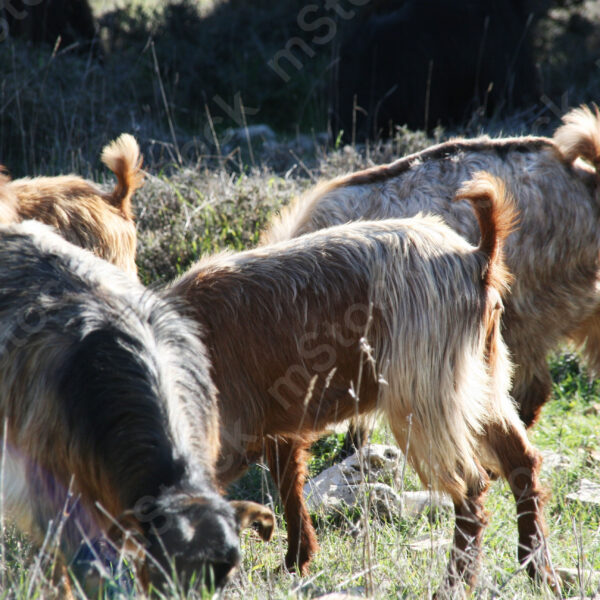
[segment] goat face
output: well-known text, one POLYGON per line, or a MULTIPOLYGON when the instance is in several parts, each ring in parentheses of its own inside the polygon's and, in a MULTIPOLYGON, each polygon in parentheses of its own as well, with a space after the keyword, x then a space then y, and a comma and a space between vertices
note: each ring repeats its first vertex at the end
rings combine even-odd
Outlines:
POLYGON ((226 581, 230 573, 239 563, 240 557, 238 534, 239 526, 233 509, 229 503, 216 494, 192 495, 179 492, 166 491, 152 506, 147 506, 149 518, 147 537, 148 541, 147 550, 151 557, 147 562, 150 581, 156 586, 163 586, 166 579, 176 572, 179 584, 186 588, 197 582, 211 588, 221 587, 226 581))

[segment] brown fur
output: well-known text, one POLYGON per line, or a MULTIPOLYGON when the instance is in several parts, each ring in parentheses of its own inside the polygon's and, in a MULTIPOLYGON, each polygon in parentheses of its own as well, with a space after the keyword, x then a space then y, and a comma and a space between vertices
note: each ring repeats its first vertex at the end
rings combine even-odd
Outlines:
POLYGON ((142 184, 144 175, 141 170, 142 163, 137 143, 131 135, 124 134, 103 149, 102 162, 114 172, 117 178, 117 184, 111 192, 104 192, 95 184, 75 175, 48 177, 25 178, 12 181, 8 185, 8 190, 18 198, 18 220, 35 219, 55 227, 67 241, 91 251, 100 257, 118 266, 134 277, 137 272, 135 260, 137 237, 131 206, 132 195, 142 184))
POLYGON ((566 160, 571 164, 580 157, 589 162, 597 170, 600 165, 600 114, 598 106, 594 104, 593 110, 586 106, 575 109, 564 116, 562 126, 554 133, 554 139, 566 160))
MULTIPOLYGON (((212 359, 212 375, 219 391, 222 453, 217 475, 224 486, 237 477, 264 452, 280 493, 288 525, 287 566, 305 573, 318 544, 302 494, 309 445, 331 424, 379 409, 384 413, 401 448, 410 441, 408 459, 426 485, 449 492, 459 510, 464 501, 476 502, 487 485, 486 469, 507 476, 502 469, 506 452, 501 439, 493 446, 486 435, 493 423, 525 453, 535 456, 508 395, 511 368, 499 331, 502 296, 509 282, 501 250, 515 212, 498 181, 483 174, 462 189, 483 223, 481 245, 474 248, 435 217, 347 224, 270 246, 235 254, 226 253, 203 260, 172 285, 168 295, 189 300, 212 359)), ((448 572, 460 571, 462 580, 467 570, 455 564, 455 554, 448 572)), ((542 521, 539 509, 527 518, 542 521)), ((473 551, 476 560, 479 550, 478 537, 473 551)))
POLYGON ((270 541, 272 537, 275 527, 275 520, 272 511, 264 506, 252 502, 244 501, 231 501, 230 503, 236 514, 240 528, 243 529, 253 526, 264 541, 270 541))
POLYGON ((492 287, 507 292, 509 285, 512 281, 512 276, 507 269, 504 258, 503 246, 506 239, 515 228, 517 219, 517 213, 502 180, 485 172, 477 172, 473 179, 464 183, 455 195, 455 200, 468 200, 473 207, 478 223, 481 235, 479 250, 487 257, 490 267, 486 270, 484 279, 486 287, 492 287), (498 200, 490 203, 490 198, 504 198, 502 205, 498 200))
POLYGON ((481 234, 471 210, 462 202, 451 202, 463 182, 484 169, 505 181, 508 192, 514 197, 519 213, 519 227, 508 237, 505 249, 507 264, 515 279, 506 300, 502 331, 516 365, 512 394, 519 406, 521 418, 527 426, 533 425, 550 394, 550 379, 545 357, 561 340, 570 339, 580 345, 592 371, 600 373, 600 327, 595 324, 600 318, 600 229, 599 225, 600 207, 599 179, 597 169, 600 164, 600 113, 583 106, 568 113, 553 138, 525 137, 494 139, 483 137, 471 140, 453 140, 384 165, 348 175, 320 184, 287 207, 262 236, 263 243, 285 240, 326 227, 354 220, 409 217, 422 212, 440 215, 448 225, 475 244, 481 234))
POLYGON ((13 192, 9 189, 8 185, 10 178, 3 173, 3 169, 0 165, 0 225, 10 224, 18 220, 17 209, 17 199, 13 192))

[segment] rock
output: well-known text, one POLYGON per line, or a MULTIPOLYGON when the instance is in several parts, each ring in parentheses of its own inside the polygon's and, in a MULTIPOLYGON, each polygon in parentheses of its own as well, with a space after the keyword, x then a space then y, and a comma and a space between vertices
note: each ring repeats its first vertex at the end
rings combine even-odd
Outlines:
POLYGON ((577 568, 557 567, 555 569, 556 574, 562 582, 571 586, 578 584, 579 580, 579 572, 577 568))
POLYGON ((541 471, 543 475, 549 476, 553 472, 568 469, 571 465, 571 459, 567 456, 563 454, 549 450, 542 450, 541 452, 543 459, 541 471))
POLYGON ((374 501, 376 513, 382 510, 387 515, 399 514, 401 507, 400 498, 389 485, 381 483, 381 478, 396 483, 400 473, 402 454, 396 447, 373 444, 363 447, 360 452, 353 455, 324 471, 305 485, 304 492, 309 510, 326 514, 338 511, 343 511, 361 505, 366 495, 374 501))
POLYGON ((394 446, 375 444, 369 444, 356 453, 350 456, 340 463, 327 469, 309 483, 321 489, 326 487, 323 482, 336 486, 358 484, 368 481, 379 481, 384 480, 398 485, 404 459, 399 449, 394 446))
POLYGON ((432 551, 443 550, 448 547, 452 544, 452 540, 447 538, 432 539, 429 537, 417 540, 408 544, 408 548, 413 551, 416 552, 432 551))
POLYGON ((586 458, 586 464, 589 466, 594 467, 600 464, 600 450, 592 449, 590 449, 586 458))
POLYGON ((308 509, 314 512, 324 514, 333 514, 337 513, 344 514, 350 509, 360 508, 366 500, 372 513, 378 516, 390 519, 399 517, 402 513, 402 501, 398 494, 387 484, 377 483, 331 485, 326 483, 326 489, 312 487, 312 492, 305 493, 308 509))
POLYGON ((257 147, 265 143, 273 143, 276 139, 276 135, 272 129, 266 124, 258 124, 234 129, 230 128, 225 131, 224 138, 222 142, 224 151, 230 151, 239 146, 247 145, 249 139, 252 147, 257 147))
POLYGON ((295 582, 297 579, 297 584, 292 586, 294 593, 292 598, 305 599, 309 598, 312 600, 355 600, 359 598, 365 600, 369 600, 370 597, 365 596, 365 588, 361 586, 340 590, 336 592, 328 591, 318 587, 313 582, 300 580, 294 577, 295 582))
MULTIPOLYGON (((555 572, 565 586, 571 588, 571 591, 579 589, 583 583, 583 589, 597 588, 600 583, 600 572, 587 569, 580 570, 576 568, 560 567, 556 567, 555 572)), ((579 600, 586 600, 591 597, 575 596, 579 600)))
POLYGON ((328 134, 319 133, 313 136, 304 134, 298 134, 290 143, 292 150, 298 154, 308 154, 314 152, 317 148, 326 146, 328 142, 328 134))
POLYGON ((578 570, 570 567, 556 567, 554 570, 562 582, 571 585, 577 584, 579 580, 579 575, 578 570))
POLYGON ((596 416, 600 415, 600 403, 594 403, 584 410, 583 414, 587 416, 591 415, 596 416))
POLYGON ((340 463, 324 471, 318 476, 306 483, 304 493, 309 510, 322 514, 346 513, 348 509, 361 508, 366 500, 372 513, 383 518, 396 518, 402 516, 417 516, 430 508, 436 510, 452 509, 453 505, 446 496, 427 492, 405 492, 400 496, 387 482, 398 488, 404 457, 397 447, 373 444, 362 448, 360 452, 349 457, 340 463))
POLYGON ((580 487, 578 492, 569 494, 565 497, 570 501, 578 501, 587 504, 592 504, 600 507, 600 483, 586 479, 582 479, 580 482, 580 487))
POLYGON ((432 512, 439 511, 451 511, 455 508, 449 496, 436 492, 418 491, 416 492, 404 492, 401 496, 403 507, 403 516, 417 516, 428 510, 432 512))
POLYGON ((362 595, 357 595, 353 593, 337 592, 333 592, 335 593, 330 593, 320 596, 314 598, 313 600, 355 600, 358 598, 367 598, 362 595))

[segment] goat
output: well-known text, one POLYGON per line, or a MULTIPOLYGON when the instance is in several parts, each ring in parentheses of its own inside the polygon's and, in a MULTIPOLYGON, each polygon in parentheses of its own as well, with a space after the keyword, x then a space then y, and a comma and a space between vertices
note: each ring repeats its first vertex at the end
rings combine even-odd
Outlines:
POLYGON ((144 175, 141 170, 142 161, 136 140, 130 134, 123 134, 103 149, 101 157, 102 161, 117 176, 117 184, 111 192, 104 192, 93 183, 75 175, 48 177, 22 178, 9 182, 7 187, 17 198, 18 220, 34 219, 55 227, 64 238, 74 244, 90 250, 102 258, 120 267, 134 277, 138 274, 135 262, 137 237, 131 206, 132 195, 142 184, 144 175))
POLYGON ((9 180, 8 176, 1 172, 1 166, 0 168, 0 225, 9 224, 18 221, 17 210, 17 205, 18 201, 16 197, 8 188, 7 184, 9 180))
POLYGON ((121 270, 60 238, 47 225, 31 221, 0 227, 0 417, 5 425, 3 440, 5 507, 9 516, 40 545, 49 532, 61 531, 59 548, 64 564, 74 563, 82 542, 107 539, 116 544, 124 529, 142 537, 146 546, 140 572, 143 581, 164 582, 173 562, 180 581, 187 586, 196 570, 220 585, 239 561, 238 528, 250 520, 258 520, 264 537, 269 537, 273 521, 269 511, 251 503, 237 503, 235 509, 219 495, 214 469, 219 452, 219 422, 215 391, 209 375, 209 363, 193 322, 179 314, 179 308, 148 291, 121 270))
POLYGON ((503 336, 516 366, 512 394, 518 405, 521 418, 527 427, 534 424, 551 393, 551 380, 546 361, 547 354, 567 337, 580 346, 593 372, 600 373, 600 276, 599 177, 597 168, 600 163, 600 113, 583 106, 566 114, 553 139, 537 137, 459 139, 440 144, 387 165, 379 166, 322 183, 288 206, 270 225, 260 238, 263 244, 284 240, 323 228, 353 220, 409 217, 421 212, 439 214, 449 226, 474 244, 479 236, 477 224, 467 203, 451 201, 462 182, 481 169, 500 177, 516 200, 521 225, 506 241, 506 262, 515 280, 506 298, 503 320, 503 336))
MULTIPOLYGON (((386 416, 398 444, 405 449, 410 429, 409 460, 424 483, 452 495, 457 521, 447 580, 450 585, 474 579, 484 522, 482 502, 489 480, 485 468, 508 479, 517 503, 521 562, 526 562, 541 549, 544 526, 541 510, 542 497, 538 480, 539 456, 530 444, 508 394, 511 367, 499 331, 501 296, 509 280, 501 252, 514 215, 498 181, 483 173, 460 190, 460 197, 471 201, 481 227, 481 244, 475 249, 436 216, 342 225, 280 243, 235 254, 225 253, 202 259, 168 288, 167 297, 186 300, 201 328, 202 337, 211 357, 213 378, 219 391, 222 447, 217 476, 223 485, 233 480, 265 451, 272 474, 278 486, 288 525, 287 567, 305 573, 318 544, 302 495, 307 451, 312 441, 331 424, 379 408, 386 416)), ((544 557, 528 563, 530 574, 546 574, 544 557)))

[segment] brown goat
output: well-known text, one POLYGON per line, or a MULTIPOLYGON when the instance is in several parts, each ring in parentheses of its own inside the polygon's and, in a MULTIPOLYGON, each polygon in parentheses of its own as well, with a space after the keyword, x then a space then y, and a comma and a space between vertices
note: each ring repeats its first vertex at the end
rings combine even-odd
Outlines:
POLYGON ((564 125, 556 131, 554 138, 524 137, 500 139, 481 138, 449 141, 391 163, 345 176, 320 184, 285 209, 262 236, 262 243, 271 243, 353 220, 409 217, 422 212, 440 215, 449 226, 473 243, 479 238, 478 226, 468 203, 451 201, 462 183, 481 168, 501 178, 516 201, 519 214, 519 227, 506 241, 506 261, 515 281, 506 298, 503 320, 503 334, 515 365, 512 395, 518 404, 521 418, 528 428, 535 422, 543 405, 551 395, 551 380, 546 361, 547 354, 563 339, 569 338, 580 346, 592 370, 600 374, 600 224, 599 217, 600 113, 583 107, 569 112, 563 119, 564 125))
POLYGON ((130 134, 124 134, 104 148, 101 157, 103 163, 114 172, 117 178, 117 184, 111 192, 104 192, 93 183, 75 175, 27 178, 11 181, 5 188, 17 198, 17 220, 34 219, 53 226, 68 241, 93 252, 98 256, 118 266, 135 278, 137 271, 135 261, 137 237, 131 206, 132 195, 142 184, 144 175, 141 170, 142 162, 136 140, 130 134))
MULTIPOLYGON (((318 545, 302 495, 307 448, 326 428, 355 414, 381 409, 402 449, 411 435, 408 458, 423 482, 452 495, 457 515, 454 544, 447 575, 449 585, 474 579, 485 520, 482 503, 489 481, 486 469, 508 479, 517 503, 521 562, 525 562, 542 547, 543 523, 538 478, 539 456, 529 443, 509 396, 510 366, 499 332, 501 297, 509 280, 501 252, 513 218, 512 205, 505 199, 500 182, 483 173, 463 187, 459 196, 472 202, 482 231, 481 245, 475 248, 435 217, 356 223, 332 228, 289 241, 236 254, 226 253, 202 260, 170 287, 169 296, 188 299, 211 357, 214 381, 219 390, 222 450, 217 477, 227 485, 265 452, 283 503, 288 526, 287 567, 297 565, 304 574, 318 545)), ((530 573, 545 574, 544 558, 529 563, 530 573)))

